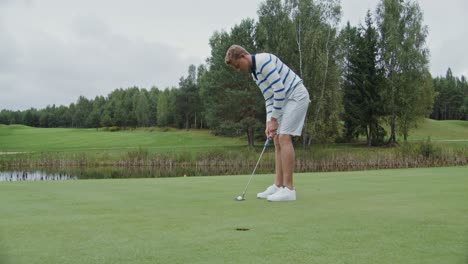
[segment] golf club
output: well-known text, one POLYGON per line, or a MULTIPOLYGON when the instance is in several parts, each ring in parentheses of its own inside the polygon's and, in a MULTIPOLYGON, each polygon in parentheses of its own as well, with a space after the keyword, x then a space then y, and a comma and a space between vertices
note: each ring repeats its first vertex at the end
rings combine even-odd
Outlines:
POLYGON ((235 200, 237 201, 241 201, 245 200, 244 196, 251 181, 259 163, 265 151, 265 150, 269 144, 272 138, 270 137, 268 137, 264 145, 264 147, 257 162, 255 167, 243 192, 242 195, 236 197, 235 200))

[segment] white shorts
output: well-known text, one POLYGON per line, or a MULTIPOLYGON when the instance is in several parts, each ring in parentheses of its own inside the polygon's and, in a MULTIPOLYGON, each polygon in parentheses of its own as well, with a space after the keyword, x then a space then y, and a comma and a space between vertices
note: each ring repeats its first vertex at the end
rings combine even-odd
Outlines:
POLYGON ((295 136, 301 136, 308 108, 310 101, 308 92, 304 85, 301 83, 299 83, 285 101, 283 108, 283 114, 278 118, 278 122, 279 126, 278 129, 277 134, 285 134, 295 136))

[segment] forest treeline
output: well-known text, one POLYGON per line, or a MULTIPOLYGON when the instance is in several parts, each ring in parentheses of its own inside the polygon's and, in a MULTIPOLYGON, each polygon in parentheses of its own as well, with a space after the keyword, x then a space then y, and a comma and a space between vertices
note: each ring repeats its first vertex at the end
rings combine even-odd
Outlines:
POLYGON ((417 1, 403 0, 381 0, 374 12, 368 11, 362 24, 353 26, 348 22, 344 28, 340 28, 341 11, 340 0, 266 0, 258 6, 258 21, 247 18, 227 31, 217 31, 210 37, 211 54, 204 65, 189 65, 187 76, 180 77, 179 86, 164 89, 133 87, 116 89, 106 96, 96 96, 93 100, 82 96, 68 106, 50 105, 43 109, 30 109, 22 111, 2 110, 0 116, 0 124, 22 124, 35 127, 72 127, 77 128, 170 126, 180 128, 209 128, 217 135, 235 136, 246 135, 249 143, 253 144, 253 138, 263 135, 265 124, 265 111, 262 95, 249 75, 235 72, 234 68, 224 63, 225 52, 232 43, 242 45, 252 53, 269 52, 275 54, 301 76, 312 100, 307 116, 302 141, 306 146, 316 142, 354 141, 358 136, 366 136, 368 146, 396 143, 396 135, 401 135, 406 139, 414 127, 425 117, 441 120, 451 119, 468 120, 468 84, 464 76, 456 77, 449 68, 446 75, 433 78, 429 72, 429 51, 426 44, 428 29, 424 24, 423 13, 417 1))

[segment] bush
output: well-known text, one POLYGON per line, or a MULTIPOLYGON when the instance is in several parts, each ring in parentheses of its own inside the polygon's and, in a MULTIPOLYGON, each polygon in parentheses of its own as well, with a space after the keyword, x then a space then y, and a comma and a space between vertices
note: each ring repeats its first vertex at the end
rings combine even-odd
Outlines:
POLYGON ((378 125, 374 131, 373 134, 372 140, 371 142, 372 146, 381 146, 385 144, 385 138, 387 134, 387 133, 383 127, 379 125, 378 125))
POLYGON ((406 142, 404 142, 398 146, 398 151, 401 157, 404 158, 411 158, 416 157, 419 155, 420 149, 419 151, 419 146, 405 141, 406 142))
POLYGON ((419 144, 420 155, 421 155, 426 158, 439 158, 441 155, 441 150, 438 146, 437 148, 432 142, 431 143, 430 136, 427 140, 419 144))
POLYGON ((221 125, 214 129, 214 134, 218 136, 224 136, 233 137, 240 136, 244 134, 244 131, 242 127, 239 123, 236 123, 229 121, 225 122, 224 121, 221 125))
POLYGON ((128 151, 127 154, 127 158, 130 160, 145 160, 148 158, 149 154, 148 150, 141 147, 140 147, 136 150, 132 151, 128 151))

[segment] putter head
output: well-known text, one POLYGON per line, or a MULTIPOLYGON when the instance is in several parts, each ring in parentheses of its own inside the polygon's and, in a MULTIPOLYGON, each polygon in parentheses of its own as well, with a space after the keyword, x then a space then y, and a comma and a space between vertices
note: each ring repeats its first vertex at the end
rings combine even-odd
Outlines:
POLYGON ((237 201, 244 201, 245 199, 243 195, 241 196, 239 196, 234 199, 237 201))

